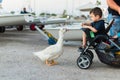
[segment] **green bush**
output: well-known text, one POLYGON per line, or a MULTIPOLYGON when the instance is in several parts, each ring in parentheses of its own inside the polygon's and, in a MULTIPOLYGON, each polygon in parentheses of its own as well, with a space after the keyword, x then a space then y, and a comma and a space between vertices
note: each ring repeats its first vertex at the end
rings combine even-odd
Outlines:
POLYGON ((13 14, 16 12, 14 11, 9 12, 12 14, 13 14))
POLYGON ((52 13, 51 16, 57 16, 57 14, 52 13))
POLYGON ((46 14, 44 13, 40 13, 40 16, 44 16, 46 14))
POLYGON ((30 13, 33 15, 36 15, 35 12, 30 13))

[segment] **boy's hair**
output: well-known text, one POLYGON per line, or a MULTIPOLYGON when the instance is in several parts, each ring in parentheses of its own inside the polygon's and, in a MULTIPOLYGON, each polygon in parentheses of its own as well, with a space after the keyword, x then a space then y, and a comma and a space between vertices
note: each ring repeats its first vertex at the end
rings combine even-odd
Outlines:
POLYGON ((101 19, 102 15, 102 10, 98 7, 93 8, 90 12, 90 15, 92 12, 95 16, 98 15, 99 15, 101 19))

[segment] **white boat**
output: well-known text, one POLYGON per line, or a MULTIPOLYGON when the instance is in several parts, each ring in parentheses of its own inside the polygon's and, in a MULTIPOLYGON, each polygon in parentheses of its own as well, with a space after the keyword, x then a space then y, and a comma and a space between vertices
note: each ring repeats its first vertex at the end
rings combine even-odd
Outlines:
MULTIPOLYGON (((15 15, 11 14, 7 14, 5 15, 0 15, 0 26, 8 26, 12 25, 10 26, 15 25, 19 25, 23 24, 21 25, 25 24, 29 24, 29 23, 34 21, 33 15, 32 17, 30 14, 13 14, 15 15)), ((40 22, 40 21, 39 20, 39 22, 40 22)))
POLYGON ((47 25, 43 28, 50 33, 53 35, 51 36, 54 36, 57 40, 59 36, 58 37, 58 32, 61 27, 63 28, 67 28, 69 30, 65 33, 64 40, 69 41, 78 41, 82 39, 82 35, 81 24, 79 23, 80 24, 76 23, 78 24, 74 24, 62 26, 48 25, 47 25))

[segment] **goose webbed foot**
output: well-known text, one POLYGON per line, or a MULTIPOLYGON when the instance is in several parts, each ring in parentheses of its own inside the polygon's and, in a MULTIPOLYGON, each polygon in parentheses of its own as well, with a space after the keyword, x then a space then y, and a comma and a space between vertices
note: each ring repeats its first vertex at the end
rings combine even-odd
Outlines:
POLYGON ((59 62, 57 62, 53 60, 48 61, 50 60, 46 60, 46 65, 51 66, 59 64, 57 63, 59 62))

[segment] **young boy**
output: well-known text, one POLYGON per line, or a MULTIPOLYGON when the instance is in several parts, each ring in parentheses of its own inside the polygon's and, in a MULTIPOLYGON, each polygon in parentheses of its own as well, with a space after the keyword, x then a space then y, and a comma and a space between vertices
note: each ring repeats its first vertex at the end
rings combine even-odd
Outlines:
POLYGON ((104 20, 101 20, 102 16, 102 10, 98 7, 93 8, 90 12, 90 17, 93 22, 88 24, 89 23, 83 23, 82 25, 83 29, 82 27, 83 33, 83 42, 81 47, 84 48, 86 47, 86 36, 87 38, 90 34, 90 30, 91 31, 96 35, 99 34, 103 34, 105 30, 104 20))

